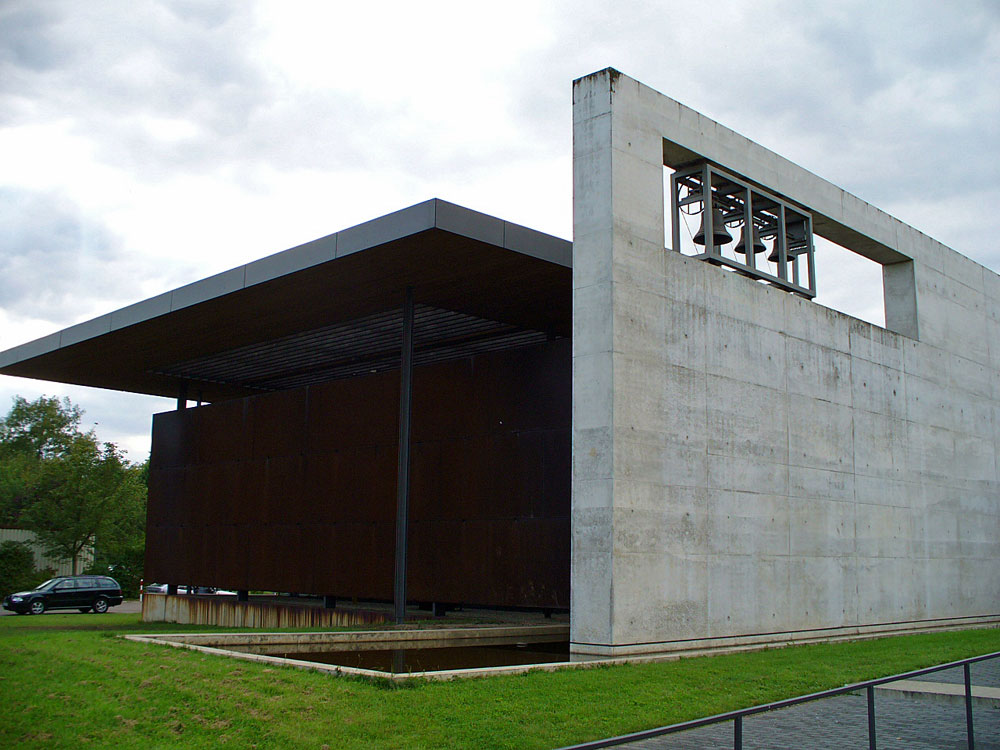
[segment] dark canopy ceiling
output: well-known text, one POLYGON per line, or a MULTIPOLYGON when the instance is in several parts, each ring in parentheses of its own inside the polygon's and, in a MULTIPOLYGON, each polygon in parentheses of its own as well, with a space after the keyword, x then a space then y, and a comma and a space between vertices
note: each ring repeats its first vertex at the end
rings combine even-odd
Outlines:
POLYGON ((438 200, 431 200, 120 310, 0 354, 0 373, 39 379, 175 397, 186 384, 188 397, 210 401, 287 388, 398 367, 402 305, 407 285, 413 287, 416 306, 415 359, 417 365, 499 348, 519 346, 571 335, 571 246, 568 242, 438 200))

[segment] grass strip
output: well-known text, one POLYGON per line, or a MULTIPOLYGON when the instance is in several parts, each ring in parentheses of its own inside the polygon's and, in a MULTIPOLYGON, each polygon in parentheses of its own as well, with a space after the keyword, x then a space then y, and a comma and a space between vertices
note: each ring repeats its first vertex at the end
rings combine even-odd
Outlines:
POLYGON ((137 615, 82 615, 74 614, 0 618, 0 744, 7 747, 39 741, 53 747, 154 747, 407 748, 547 748, 654 727, 1000 650, 1000 630, 986 629, 890 637, 874 640, 801 646, 665 662, 543 672, 446 682, 412 681, 399 685, 244 662, 185 650, 130 642, 116 637, 127 633, 237 631, 241 629, 140 623, 137 615))

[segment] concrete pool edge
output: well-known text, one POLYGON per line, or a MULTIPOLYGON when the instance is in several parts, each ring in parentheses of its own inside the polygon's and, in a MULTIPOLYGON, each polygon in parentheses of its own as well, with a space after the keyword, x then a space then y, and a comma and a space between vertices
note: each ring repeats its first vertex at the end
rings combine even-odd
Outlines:
POLYGON ((521 639, 543 642, 569 639, 569 625, 544 625, 444 628, 419 630, 366 631, 297 633, 222 633, 123 635, 126 640, 142 643, 164 645, 234 658, 302 669, 370 678, 397 681, 413 679, 444 680, 466 677, 478 677, 541 670, 551 671, 556 669, 617 660, 596 659, 585 662, 565 661, 533 664, 397 673, 231 650, 225 646, 339 645, 349 647, 390 648, 416 647, 421 648, 473 645, 496 642, 499 638, 513 643, 521 639))
MULTIPOLYGON (((243 652, 217 647, 222 640, 228 645, 262 644, 268 639, 273 646, 297 642, 355 644, 374 644, 383 648, 419 642, 421 647, 428 648, 440 645, 472 645, 477 641, 490 640, 505 635, 511 639, 528 638, 539 641, 569 638, 569 625, 536 625, 450 628, 415 630, 290 633, 131 634, 119 636, 130 641, 188 649, 221 656, 296 668, 382 680, 403 681, 411 679, 442 680, 521 674, 534 671, 547 671, 681 660, 687 658, 758 651, 825 642, 857 641, 911 634, 922 631, 858 632, 831 637, 804 638, 744 644, 721 643, 710 646, 703 645, 651 653, 613 656, 571 655, 569 661, 444 670, 397 673, 243 652)), ((1000 623, 994 620, 936 628, 937 632, 971 629, 997 628, 1000 623)))

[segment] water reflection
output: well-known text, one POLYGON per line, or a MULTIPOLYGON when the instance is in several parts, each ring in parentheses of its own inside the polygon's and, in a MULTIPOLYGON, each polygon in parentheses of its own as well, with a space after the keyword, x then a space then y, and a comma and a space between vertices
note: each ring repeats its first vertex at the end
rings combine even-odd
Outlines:
POLYGON ((569 661, 569 641, 544 643, 521 643, 505 645, 427 648, 360 650, 331 650, 307 652, 295 652, 276 649, 261 652, 272 656, 387 672, 399 673, 492 667, 569 661))

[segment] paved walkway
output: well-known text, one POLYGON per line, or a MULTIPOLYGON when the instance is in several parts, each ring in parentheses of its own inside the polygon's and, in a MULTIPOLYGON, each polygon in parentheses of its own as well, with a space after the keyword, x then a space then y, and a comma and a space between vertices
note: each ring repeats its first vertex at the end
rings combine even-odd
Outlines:
MULTIPOLYGON (((743 749, 748 750, 843 750, 868 748, 867 699, 863 692, 829 698, 745 718, 743 722, 743 749)), ((948 697, 917 696, 877 690, 875 707, 878 750, 955 750, 967 748, 964 698, 958 701, 948 697)), ((727 722, 677 734, 640 741, 618 746, 630 750, 710 750, 733 747, 733 723, 727 722)), ((1000 710, 991 701, 976 700, 973 710, 976 750, 1000 750, 1000 710)), ((972 684, 987 689, 1000 687, 1000 658, 971 665, 972 684)), ((922 680, 953 685, 965 682, 961 668, 925 675, 922 680)))

